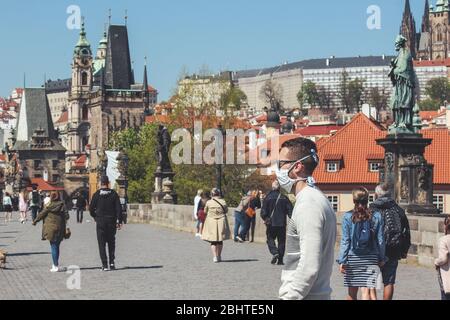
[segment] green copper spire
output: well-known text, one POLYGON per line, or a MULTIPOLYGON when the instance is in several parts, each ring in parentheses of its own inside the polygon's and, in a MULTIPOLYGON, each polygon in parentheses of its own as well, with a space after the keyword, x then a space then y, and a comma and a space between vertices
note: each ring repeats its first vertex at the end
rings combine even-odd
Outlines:
POLYGON ((77 43, 75 48, 74 55, 82 55, 87 56, 92 55, 90 44, 87 39, 86 36, 84 19, 83 19, 80 33, 78 43, 77 43))
POLYGON ((108 43, 107 36, 107 32, 105 31, 103 35, 103 38, 100 40, 99 45, 99 49, 107 49, 107 41, 108 43))

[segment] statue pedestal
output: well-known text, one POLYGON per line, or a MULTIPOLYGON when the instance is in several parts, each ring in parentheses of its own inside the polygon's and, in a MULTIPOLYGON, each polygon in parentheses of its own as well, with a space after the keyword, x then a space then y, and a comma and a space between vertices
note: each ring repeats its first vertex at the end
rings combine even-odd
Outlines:
POLYGON ((157 204, 166 203, 177 204, 177 195, 173 187, 173 180, 175 173, 173 172, 162 172, 158 170, 154 174, 155 180, 155 192, 152 193, 152 204, 157 204))
POLYGON ((391 195, 406 212, 412 214, 438 214, 439 210, 433 205, 433 165, 427 163, 424 157, 425 148, 431 144, 432 139, 426 139, 420 134, 397 134, 395 135, 389 135, 384 139, 378 139, 377 144, 383 147, 385 151, 384 167, 380 170, 380 181, 383 183, 388 182, 391 188, 391 195))

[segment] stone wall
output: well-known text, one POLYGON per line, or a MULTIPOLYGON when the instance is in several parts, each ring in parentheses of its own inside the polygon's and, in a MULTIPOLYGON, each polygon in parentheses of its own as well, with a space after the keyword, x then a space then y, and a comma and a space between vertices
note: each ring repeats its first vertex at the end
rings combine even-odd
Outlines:
MULTIPOLYGON (((434 266, 434 259, 438 254, 437 242, 440 237, 444 235, 444 216, 430 216, 408 215, 411 232, 411 240, 412 244, 409 252, 408 259, 402 262, 417 264, 430 267, 434 266)), ((130 204, 128 212, 128 221, 132 223, 147 223, 165 227, 179 231, 195 233, 195 223, 193 219, 193 206, 162 204, 157 205, 145 204, 130 204)), ((266 239, 265 232, 265 226, 260 218, 258 213, 256 222, 255 233, 255 242, 261 243, 265 243, 266 239)), ((336 248, 338 248, 341 237, 341 222, 344 213, 337 213, 338 223, 337 229, 338 233, 336 248)), ((234 209, 230 207, 227 216, 232 233, 234 225, 234 209)))

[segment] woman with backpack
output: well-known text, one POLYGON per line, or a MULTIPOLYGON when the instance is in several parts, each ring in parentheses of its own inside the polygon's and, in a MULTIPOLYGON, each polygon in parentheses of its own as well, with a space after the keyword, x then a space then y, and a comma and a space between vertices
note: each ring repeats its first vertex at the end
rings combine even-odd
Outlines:
POLYGON ((32 223, 34 227, 39 221, 43 220, 42 239, 50 241, 53 265, 49 272, 64 272, 65 268, 59 267, 60 245, 63 239, 68 239, 70 235, 69 231, 66 227, 66 222, 69 218, 69 215, 63 201, 60 201, 60 197, 58 192, 52 192, 50 197, 51 201, 43 210, 32 223))
POLYGON ((355 188, 352 193, 354 205, 354 209, 346 213, 343 218, 342 225, 342 235, 338 262, 340 267, 340 272, 344 274, 344 286, 348 288, 348 296, 347 300, 357 300, 358 289, 361 288, 362 294, 362 300, 374 300, 377 298, 370 294, 370 289, 376 289, 378 276, 381 268, 385 262, 385 247, 383 231, 383 221, 380 212, 372 212, 368 207, 369 192, 365 187, 355 188))
POLYGON ((438 278, 441 289, 441 300, 450 300, 450 262, 449 258, 450 252, 450 217, 447 216, 444 221, 445 235, 439 239, 439 244, 438 246, 439 250, 439 254, 438 258, 434 261, 438 274, 438 278))

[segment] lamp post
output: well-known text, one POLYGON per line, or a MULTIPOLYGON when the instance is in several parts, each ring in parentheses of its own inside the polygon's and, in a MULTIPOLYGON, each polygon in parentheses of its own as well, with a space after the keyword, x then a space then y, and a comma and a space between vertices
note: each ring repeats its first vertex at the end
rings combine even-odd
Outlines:
MULTIPOLYGON (((221 163, 218 163, 216 166, 217 179, 216 182, 216 188, 219 189, 223 196, 222 189, 222 182, 223 168, 221 163)), ((223 151, 224 147, 223 147, 225 143, 224 140, 226 138, 226 134, 221 124, 219 124, 217 129, 220 131, 222 138, 221 150, 220 151, 222 155, 222 161, 223 159, 223 151)), ((215 151, 218 152, 218 150, 215 151)))

